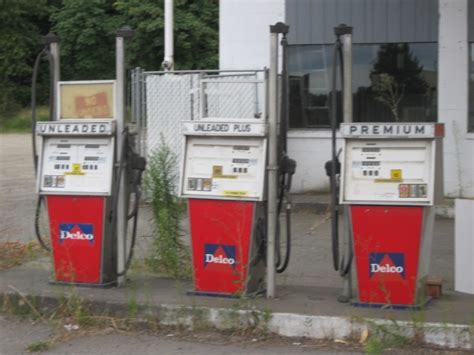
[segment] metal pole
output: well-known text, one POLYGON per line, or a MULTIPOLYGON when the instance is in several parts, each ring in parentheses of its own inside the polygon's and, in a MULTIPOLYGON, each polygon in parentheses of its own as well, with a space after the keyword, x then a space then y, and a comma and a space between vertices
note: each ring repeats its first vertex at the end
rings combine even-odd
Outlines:
POLYGON ((52 92, 53 100, 50 105, 51 115, 52 119, 55 121, 59 119, 57 112, 56 101, 57 103, 58 87, 58 83, 60 80, 60 56, 59 37, 53 33, 48 33, 44 38, 45 43, 49 44, 49 51, 53 59, 54 66, 53 67, 53 81, 52 86, 53 84, 52 92))
MULTIPOLYGON (((343 68, 343 122, 348 123, 353 122, 353 107, 352 84, 352 27, 343 24, 338 27, 337 31, 341 34, 342 40, 343 68)), ((344 259, 347 263, 347 259, 352 251, 351 234, 351 222, 349 216, 349 209, 345 204, 342 210, 344 215, 343 244, 345 258, 344 259)), ((348 272, 343 277, 343 286, 342 293, 338 298, 339 301, 344 303, 349 302, 352 296, 352 268, 350 268, 348 272)), ((341 268, 345 268, 344 264, 341 268)))
MULTIPOLYGON (((116 38, 116 100, 115 104, 116 110, 115 114, 116 122, 116 155, 119 160, 122 155, 122 148, 124 139, 123 134, 125 123, 125 73, 126 69, 125 62, 125 39, 133 37, 133 32, 130 27, 123 27, 117 31, 116 38)), ((117 225, 111 228, 116 228, 117 244, 117 271, 121 272, 125 269, 126 251, 126 246, 127 224, 128 220, 127 215, 128 214, 126 200, 127 175, 122 168, 122 175, 120 179, 120 185, 117 209, 117 225)), ((117 285, 122 286, 125 280, 124 275, 117 278, 117 285)))
MULTIPOLYGON (((343 84, 344 82, 343 105, 343 119, 345 123, 349 123, 353 122, 353 106, 352 83, 352 30, 346 34, 342 36, 343 51, 344 73, 343 84)), ((343 235, 345 255, 348 256, 352 252, 351 233, 351 222, 349 219, 349 209, 347 205, 344 205, 343 212, 345 217, 344 220, 344 231, 343 235)), ((341 300, 348 302, 352 296, 352 268, 350 268, 348 272, 344 277, 343 284, 343 289, 341 297, 341 300)))
MULTIPOLYGON (((50 47, 50 51, 53 58, 54 64, 53 78, 54 92, 54 96, 57 100, 58 94, 58 83, 60 80, 60 49, 59 40, 56 42, 51 43, 50 47)), ((57 108, 55 103, 52 108, 53 112, 53 118, 54 120, 58 120, 58 113, 56 112, 57 108)))
POLYGON ((343 101, 343 121, 346 123, 351 123, 353 120, 353 107, 352 84, 352 28, 350 28, 350 32, 342 36, 343 53, 344 71, 343 86, 344 84, 343 101))
POLYGON ((165 14, 164 18, 165 22, 164 27, 165 25, 165 44, 164 49, 165 53, 164 58, 162 65, 165 71, 170 71, 174 70, 174 27, 173 0, 165 0, 164 6, 165 14))
POLYGON ((276 228, 278 215, 277 211, 278 167, 278 130, 277 132, 278 121, 278 34, 282 32, 282 25, 287 29, 287 26, 281 23, 275 25, 270 27, 270 54, 269 77, 269 95, 268 100, 269 104, 268 123, 269 128, 268 143, 268 164, 267 168, 268 172, 267 230, 267 285, 266 294, 267 298, 271 298, 275 297, 275 250, 276 228))

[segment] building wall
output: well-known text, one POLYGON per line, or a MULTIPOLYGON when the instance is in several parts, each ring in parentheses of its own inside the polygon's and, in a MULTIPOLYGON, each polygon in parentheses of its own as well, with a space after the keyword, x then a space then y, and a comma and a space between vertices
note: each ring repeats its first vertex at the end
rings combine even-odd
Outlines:
POLYGON ((444 142, 445 192, 448 196, 474 197, 474 133, 467 133, 467 123, 469 106, 468 97, 468 83, 469 73, 468 60, 469 56, 468 35, 468 0, 440 0, 439 14, 440 12, 439 59, 438 94, 438 112, 439 122, 445 123, 446 135, 444 142))
POLYGON ((285 21, 285 0, 220 0, 219 31, 219 67, 224 70, 259 69, 269 65, 269 46, 270 30, 269 26, 274 24, 279 21, 285 21))
POLYGON ((334 35, 333 28, 338 24, 343 23, 353 26, 353 43, 360 43, 421 42, 436 42, 438 38, 438 0, 302 0, 294 1, 288 0, 286 4, 287 23, 290 27, 289 44, 325 44, 334 42, 334 35))

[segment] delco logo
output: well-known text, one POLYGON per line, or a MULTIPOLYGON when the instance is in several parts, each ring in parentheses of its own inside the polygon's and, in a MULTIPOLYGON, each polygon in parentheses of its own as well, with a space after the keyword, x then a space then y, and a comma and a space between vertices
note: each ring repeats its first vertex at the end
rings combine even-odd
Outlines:
POLYGON ((68 223, 64 223, 59 226, 60 231, 59 242, 62 243, 66 240, 84 240, 89 241, 90 244, 93 244, 95 238, 93 232, 93 226, 94 225, 90 224, 68 223))
POLYGON ((220 264, 229 265, 235 268, 236 260, 236 247, 231 245, 215 244, 204 244, 204 264, 205 268, 208 264, 220 264))
POLYGON ((406 278, 405 268, 404 253, 369 253, 369 277, 371 277, 375 274, 381 273, 384 274, 399 274, 402 278, 406 278))

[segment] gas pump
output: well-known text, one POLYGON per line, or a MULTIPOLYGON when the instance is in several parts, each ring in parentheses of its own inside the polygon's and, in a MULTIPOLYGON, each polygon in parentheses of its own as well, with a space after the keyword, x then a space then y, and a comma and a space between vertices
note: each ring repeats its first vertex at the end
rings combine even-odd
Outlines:
MULTIPOLYGON (((35 126, 36 134, 41 140, 39 157, 34 156, 38 163, 37 175, 38 209, 43 200, 47 210, 54 267, 54 282, 92 286, 108 286, 120 284, 130 264, 136 236, 141 176, 147 162, 134 151, 134 140, 130 127, 123 124, 123 94, 119 96, 123 86, 123 75, 118 74, 123 68, 117 59, 117 80, 58 82, 55 92, 55 119, 48 122, 37 122, 35 126), (119 233, 125 234, 129 219, 133 219, 132 235, 127 260, 118 254, 125 249, 126 240, 118 238, 119 233), (133 196, 133 209, 128 211, 133 196)), ((39 209, 36 214, 35 227, 39 241, 43 246, 47 245, 39 234, 38 221, 39 209)), ((123 31, 118 33, 118 43, 124 38, 123 31)), ((119 57, 124 46, 118 46, 117 57, 119 57)))
POLYGON ((442 176, 442 139, 445 127, 441 124, 429 123, 352 123, 351 56, 351 28, 344 24, 335 28, 336 40, 334 53, 331 125, 332 129, 332 159, 326 163, 326 170, 331 182, 332 202, 332 230, 334 267, 344 279, 344 290, 338 301, 347 302, 351 299, 351 277, 352 261, 355 262, 358 288, 356 306, 407 308, 417 308, 428 302, 425 283, 428 276, 434 220, 434 205, 443 197, 442 176), (343 142, 341 150, 336 150, 337 111, 336 94, 338 68, 342 84, 344 121, 340 126, 343 142), (339 240, 338 219, 341 204, 344 218, 344 257, 339 257, 339 240), (338 160, 342 151, 342 163, 338 160))
POLYGON ((340 200, 341 204, 347 205, 353 241, 358 285, 358 300, 353 304, 364 306, 420 307, 428 301, 426 294, 426 284, 429 268, 434 220, 434 205, 443 197, 442 178, 442 138, 444 134, 444 124, 428 123, 348 123, 341 126, 342 135, 344 139, 340 200))
MULTIPOLYGON (((270 85, 277 82, 276 66, 272 64, 269 72, 265 71, 265 78, 254 82, 264 86, 263 92, 274 92, 263 106, 263 111, 250 120, 232 117, 219 119, 201 116, 199 120, 183 122, 184 144, 184 154, 180 185, 180 195, 188 200, 188 205, 194 275, 194 290, 190 294, 235 297, 259 294, 265 290, 265 271, 284 272, 289 262, 290 235, 289 212, 291 205, 286 202, 287 222, 287 251, 285 257, 281 257, 279 250, 280 237, 270 233, 280 233, 279 222, 270 224, 269 214, 282 211, 296 163, 286 156, 286 105, 281 106, 280 125, 280 139, 277 139, 277 110, 278 106, 276 86, 270 85), (269 170, 274 174, 274 185, 266 191, 269 170), (269 238, 277 243, 269 247, 269 238), (273 248, 270 252, 271 260, 267 256, 268 248, 273 248), (275 204, 270 205, 270 194, 275 204)), ((270 27, 273 38, 282 33, 282 43, 285 49, 287 28, 282 22, 270 27)), ((277 46, 272 46, 272 62, 277 59, 277 46)), ((202 99, 207 96, 202 92, 202 99)))

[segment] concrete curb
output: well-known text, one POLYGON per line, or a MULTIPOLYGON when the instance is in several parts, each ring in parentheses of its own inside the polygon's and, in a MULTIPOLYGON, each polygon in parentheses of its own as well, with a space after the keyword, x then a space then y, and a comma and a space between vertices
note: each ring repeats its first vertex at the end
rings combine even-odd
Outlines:
MULTIPOLYGON (((337 340, 359 340, 364 332, 383 338, 385 336, 398 336, 410 339, 415 339, 426 344, 447 348, 455 348, 467 350, 474 350, 474 326, 443 323, 423 323, 378 319, 322 316, 275 312, 251 309, 218 308, 182 305, 139 305, 134 308, 133 317, 130 316, 130 305, 122 303, 83 300, 89 305, 91 310, 100 314, 125 318, 129 317, 144 323, 153 320, 164 326, 179 326, 191 330, 208 329, 213 328, 219 330, 256 330, 270 333, 285 337, 302 337, 316 339, 337 340)), ((54 297, 28 296, 39 310, 52 309, 60 304, 60 299, 54 297)), ((6 292, 0 295, 1 305, 21 304, 22 297, 16 293, 6 292)))

